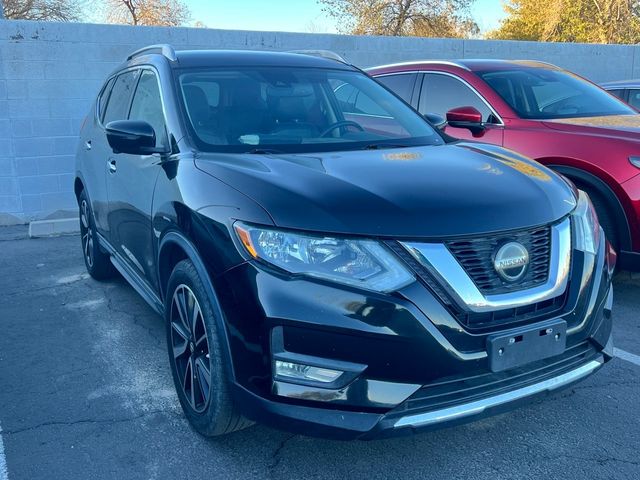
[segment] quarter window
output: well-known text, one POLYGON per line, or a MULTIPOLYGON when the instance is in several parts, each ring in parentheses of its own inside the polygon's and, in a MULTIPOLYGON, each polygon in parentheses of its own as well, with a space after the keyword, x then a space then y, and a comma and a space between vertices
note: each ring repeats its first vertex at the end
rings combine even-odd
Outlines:
POLYGON ((450 110, 458 107, 471 106, 477 109, 482 115, 483 121, 487 122, 491 122, 495 120, 491 111, 479 96, 473 90, 460 80, 449 75, 428 73, 424 75, 424 80, 422 86, 419 105, 419 110, 421 114, 434 113, 446 118, 446 113, 450 110))
POLYGON ((141 120, 150 124, 154 129, 156 136, 156 146, 160 146, 165 144, 166 132, 164 115, 162 107, 162 103, 161 96, 156 75, 152 70, 143 70, 140 77, 131 106, 129 117, 130 120, 141 120))
POLYGON ((104 125, 115 120, 123 120, 127 118, 129 103, 139 72, 138 70, 134 70, 123 73, 117 77, 111 91, 103 120, 104 125))
POLYGON ((417 74, 413 73, 406 73, 402 74, 385 75, 375 78, 377 80, 395 93, 408 103, 410 103, 413 90, 417 74))

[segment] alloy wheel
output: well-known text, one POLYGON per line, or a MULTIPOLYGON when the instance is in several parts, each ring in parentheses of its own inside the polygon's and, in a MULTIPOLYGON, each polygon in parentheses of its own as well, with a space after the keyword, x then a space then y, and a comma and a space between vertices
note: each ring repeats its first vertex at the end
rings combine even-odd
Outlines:
POLYGON ((90 224, 89 217, 90 213, 88 204, 86 200, 82 200, 80 208, 81 232, 83 252, 87 263, 90 268, 92 267, 94 262, 93 257, 93 245, 94 247, 93 231, 90 224))
POLYGON ((207 407, 209 402, 211 381, 211 366, 209 345, 202 311, 196 298, 191 289, 184 284, 180 284, 175 290, 172 299, 170 316, 171 328, 171 344, 174 363, 179 380, 186 398, 193 410, 199 413, 203 412, 207 407))

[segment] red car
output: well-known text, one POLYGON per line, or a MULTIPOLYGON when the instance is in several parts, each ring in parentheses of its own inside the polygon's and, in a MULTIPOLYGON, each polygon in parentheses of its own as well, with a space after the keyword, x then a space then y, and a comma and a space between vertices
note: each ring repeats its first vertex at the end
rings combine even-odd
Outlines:
MULTIPOLYGON (((443 127, 448 135, 504 146, 535 159, 568 177, 581 189, 587 191, 592 199, 608 238, 619 253, 621 267, 632 270, 640 270, 640 114, 631 107, 587 80, 553 65, 532 61, 465 60, 461 61, 423 61, 370 68, 367 72, 429 118, 438 115, 448 121, 443 127)), ((367 99, 352 98, 354 111, 366 115, 376 114, 367 110, 367 99)))

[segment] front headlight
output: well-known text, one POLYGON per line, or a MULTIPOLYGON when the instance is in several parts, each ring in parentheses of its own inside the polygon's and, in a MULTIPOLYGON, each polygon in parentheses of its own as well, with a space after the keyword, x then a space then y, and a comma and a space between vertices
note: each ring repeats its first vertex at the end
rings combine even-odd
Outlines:
POLYGON ((258 228, 236 222, 233 227, 239 239, 249 254, 254 258, 261 260, 293 274, 300 274, 380 292, 388 292, 399 289, 415 280, 414 276, 405 267, 389 250, 377 241, 324 237, 265 228, 258 228))
POLYGON ((573 224, 575 231, 574 235, 575 243, 574 247, 578 250, 592 254, 596 254, 598 250, 600 241, 600 226, 596 212, 587 194, 583 191, 579 191, 578 203, 572 214, 573 220, 573 224))

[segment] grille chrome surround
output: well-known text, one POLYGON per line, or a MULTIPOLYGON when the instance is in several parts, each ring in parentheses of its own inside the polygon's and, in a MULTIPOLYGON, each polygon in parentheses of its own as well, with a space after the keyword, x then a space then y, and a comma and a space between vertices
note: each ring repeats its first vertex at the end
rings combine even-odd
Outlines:
POLYGON ((449 249, 445 243, 400 242, 402 246, 442 285, 459 306, 465 310, 479 313, 519 307, 545 301, 562 295, 567 288, 571 262, 571 220, 567 218, 559 223, 550 227, 551 243, 549 257, 549 272, 545 282, 532 287, 504 293, 490 294, 484 294, 449 249))
POLYGON ((481 292, 486 295, 504 293, 531 288, 544 284, 548 279, 550 263, 551 243, 551 230, 549 226, 517 232, 507 235, 502 234, 470 239, 446 241, 445 244, 473 281, 481 292), (509 242, 517 242, 527 249, 530 261, 522 278, 515 282, 504 281, 495 270, 493 257, 500 246, 509 242))

